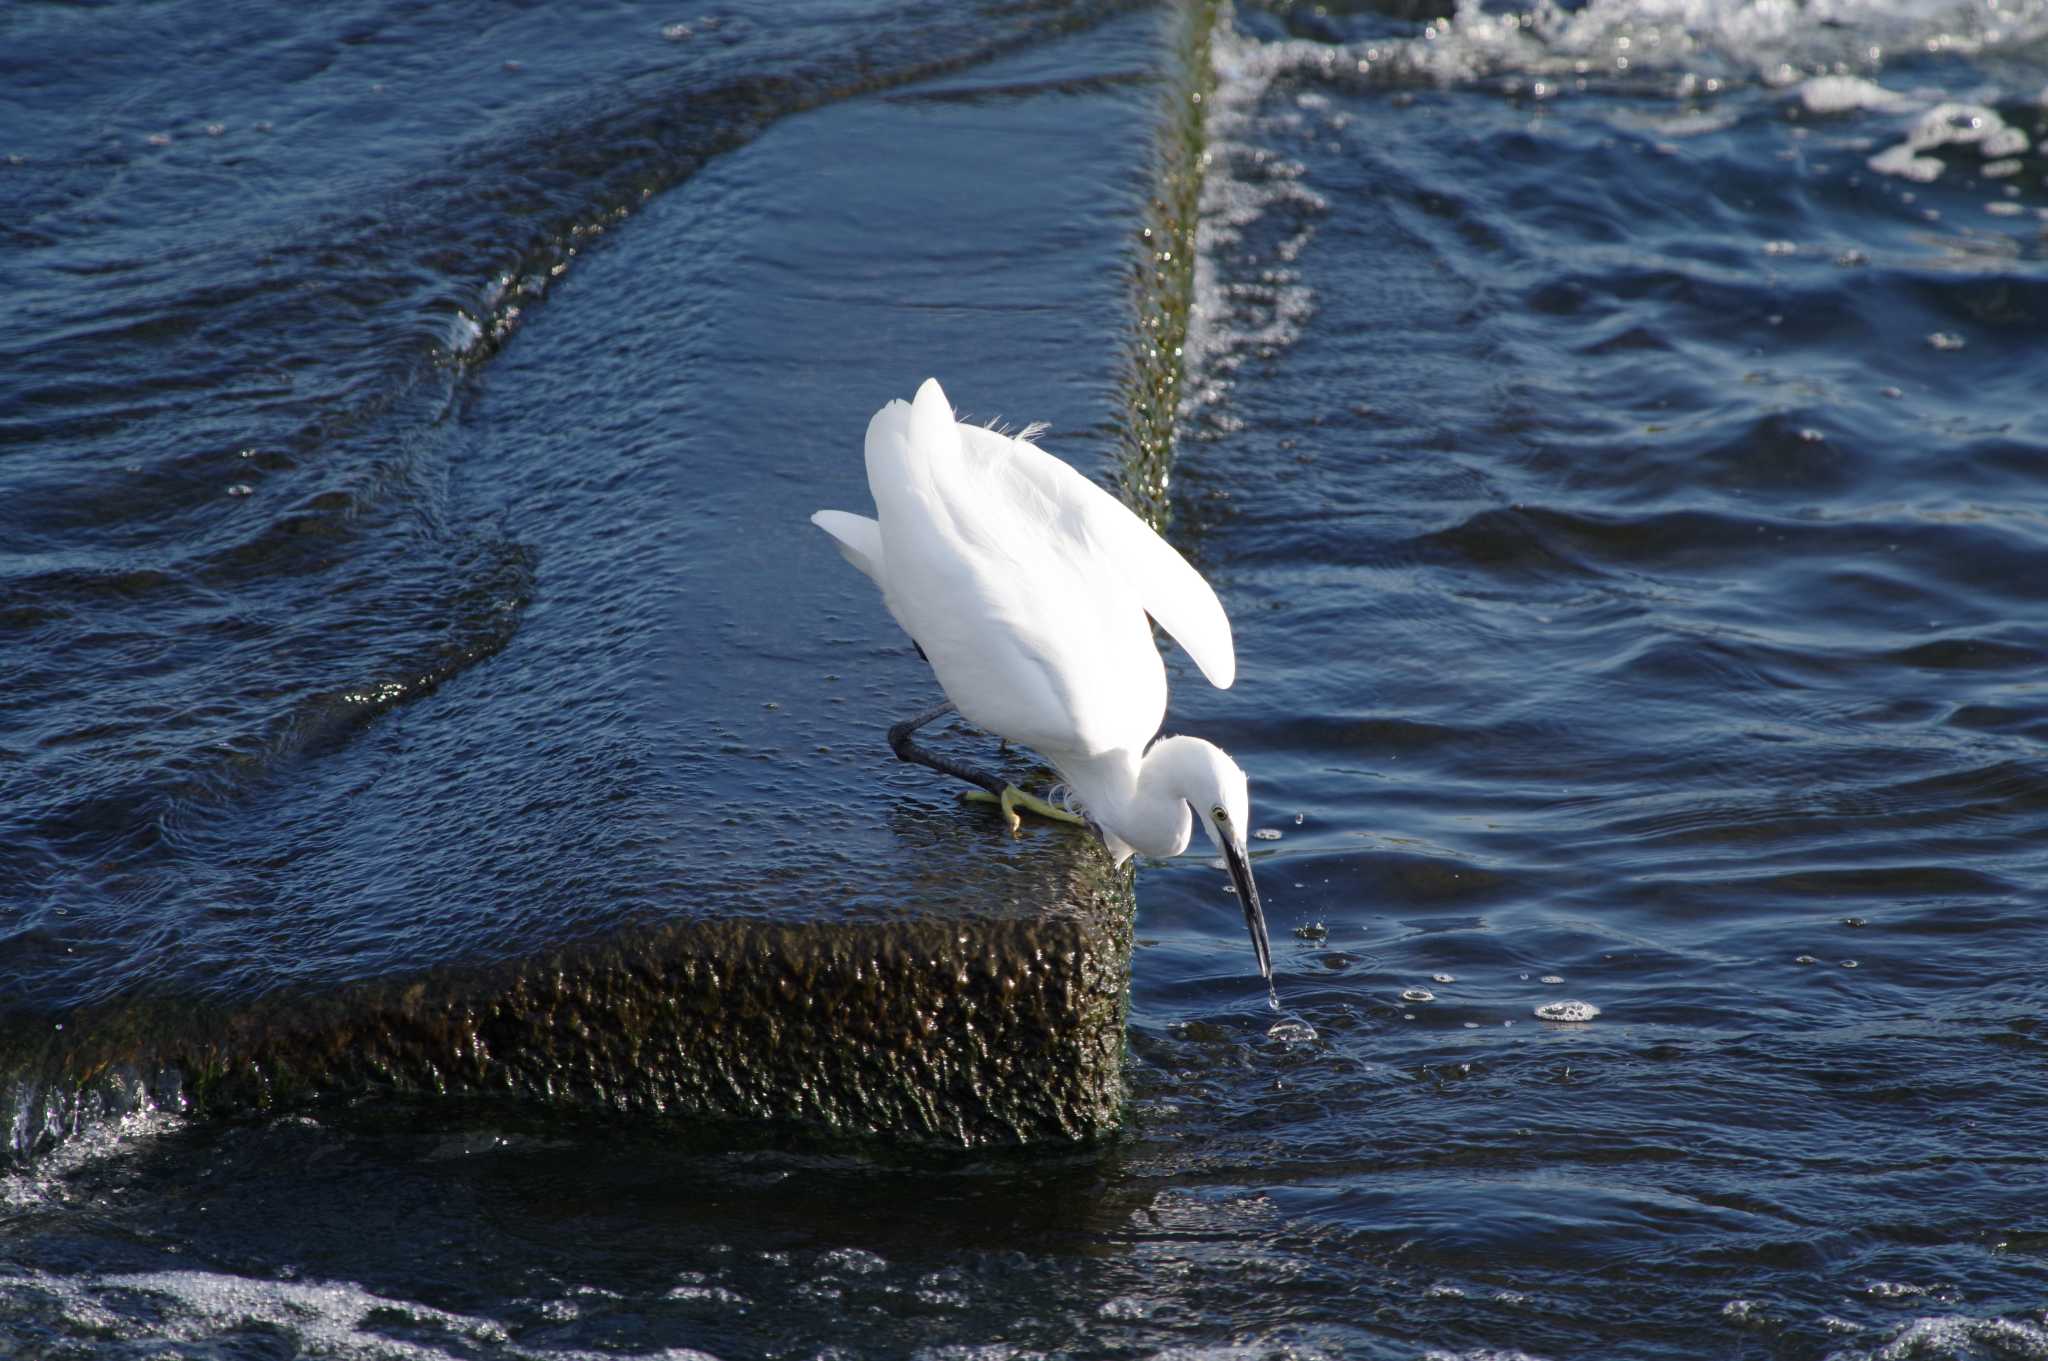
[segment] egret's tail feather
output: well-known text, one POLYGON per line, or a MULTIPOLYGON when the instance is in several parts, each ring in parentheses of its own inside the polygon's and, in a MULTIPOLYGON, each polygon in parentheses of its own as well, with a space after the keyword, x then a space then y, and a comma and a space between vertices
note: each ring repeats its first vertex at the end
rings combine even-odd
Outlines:
POLYGON ((829 534, 834 540, 843 556, 879 586, 883 583, 883 550, 879 523, 874 519, 842 511, 826 509, 815 512, 810 521, 829 534))

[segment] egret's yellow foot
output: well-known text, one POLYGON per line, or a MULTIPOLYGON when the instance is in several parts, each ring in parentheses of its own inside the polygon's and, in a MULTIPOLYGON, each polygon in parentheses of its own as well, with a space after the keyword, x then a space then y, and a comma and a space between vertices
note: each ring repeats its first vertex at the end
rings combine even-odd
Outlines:
POLYGON ((1046 819, 1078 825, 1085 825, 1085 819, 1069 811, 1011 785, 1007 786, 1000 797, 980 790, 969 791, 961 795, 963 800, 998 804, 1009 829, 1015 834, 1021 827, 1021 820, 1016 811, 1021 808, 1046 819))

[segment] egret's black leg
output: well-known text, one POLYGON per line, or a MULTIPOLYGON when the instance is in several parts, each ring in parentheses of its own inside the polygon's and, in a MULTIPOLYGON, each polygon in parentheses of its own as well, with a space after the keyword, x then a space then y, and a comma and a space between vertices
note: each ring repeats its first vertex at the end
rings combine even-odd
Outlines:
POLYGON ((913 740, 913 735, 920 728, 955 709, 949 700, 893 726, 888 730, 888 741, 898 760, 920 764, 975 785, 1000 798, 1008 783, 993 775, 951 760, 921 746, 913 740))
POLYGON ((985 800, 996 803, 1010 829, 1015 833, 1021 824, 1016 811, 1020 806, 1050 819, 1082 824, 1084 819, 1028 794, 996 776, 938 755, 914 741, 913 735, 919 728, 955 709, 950 700, 891 727, 888 733, 890 745, 899 760, 920 764, 978 786, 982 792, 965 794, 964 798, 985 800))

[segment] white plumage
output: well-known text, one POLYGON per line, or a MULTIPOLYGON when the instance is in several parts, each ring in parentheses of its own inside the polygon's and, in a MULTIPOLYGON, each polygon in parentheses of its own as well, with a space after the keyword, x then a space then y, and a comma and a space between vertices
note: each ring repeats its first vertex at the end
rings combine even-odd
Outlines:
POLYGON ((1213 590, 1175 550, 1115 498, 1028 440, 957 422, 937 380, 926 380, 912 404, 892 400, 873 416, 866 436, 866 465, 876 518, 823 509, 812 517, 854 565, 876 582, 893 617, 920 647, 953 705, 971 724, 1039 751, 1068 782, 1119 864, 1133 852, 1169 857, 1186 849, 1196 816, 1230 863, 1264 975, 1270 972, 1264 924, 1245 854, 1248 805, 1244 773, 1221 750, 1197 738, 1175 737, 1151 744, 1164 718, 1168 686, 1147 614, 1176 639, 1212 683, 1228 688, 1236 676, 1230 624, 1213 590))

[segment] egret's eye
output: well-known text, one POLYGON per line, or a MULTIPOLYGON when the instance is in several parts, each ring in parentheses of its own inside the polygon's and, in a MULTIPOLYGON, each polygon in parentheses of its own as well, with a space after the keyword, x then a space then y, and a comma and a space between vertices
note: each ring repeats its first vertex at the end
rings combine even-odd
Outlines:
POLYGON ((1216 821, 1226 824, 1230 821, 1227 812, 1222 806, 1218 805, 1212 809, 1212 814, 1216 821))

